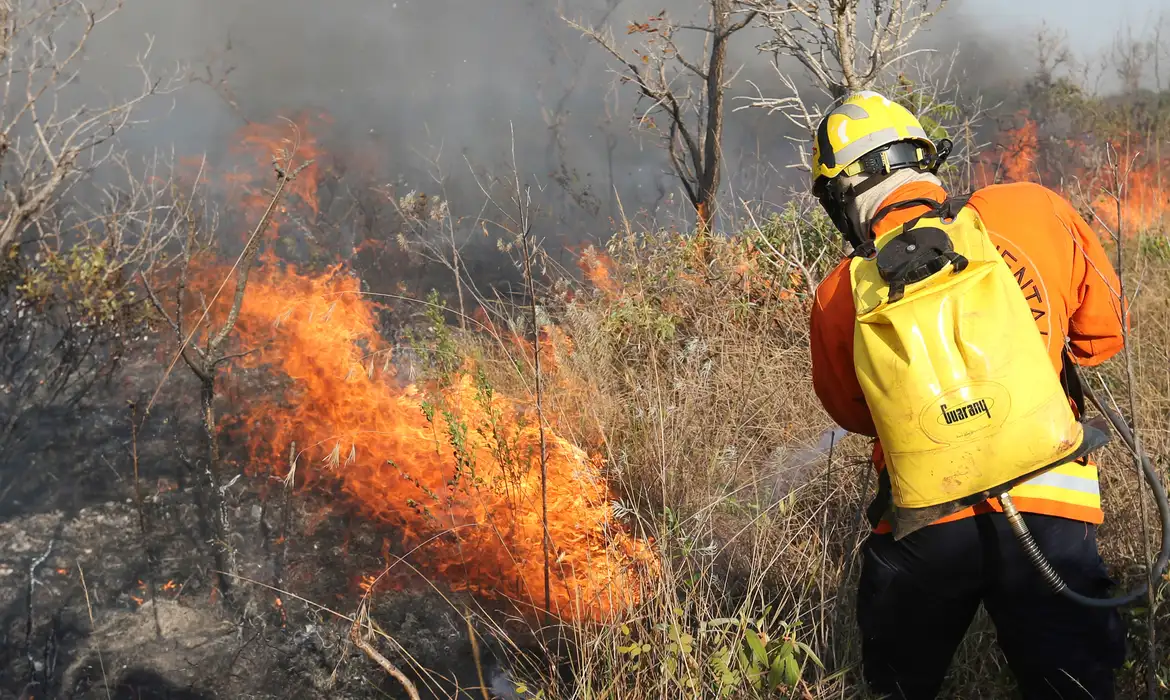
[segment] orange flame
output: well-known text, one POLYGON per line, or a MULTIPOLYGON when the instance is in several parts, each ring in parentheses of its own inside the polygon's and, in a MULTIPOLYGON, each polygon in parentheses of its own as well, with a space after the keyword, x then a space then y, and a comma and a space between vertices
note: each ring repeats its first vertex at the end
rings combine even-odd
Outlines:
MULTIPOLYGON (((441 576, 453 588, 490 596, 506 596, 543 609, 544 600, 539 433, 535 419, 506 397, 489 394, 465 372, 440 392, 442 406, 436 406, 419 387, 395 384, 390 352, 376 330, 375 306, 360 295, 358 280, 339 265, 319 276, 301 275, 291 266, 281 271, 270 259, 253 274, 237 326, 244 346, 260 350, 241 361, 248 366, 276 367, 292 381, 281 397, 251 402, 243 421, 250 436, 254 467, 285 473, 289 443, 308 446, 297 459, 297 474, 308 483, 335 483, 360 504, 367 515, 400 531, 403 557, 426 572, 441 576)), ((597 616, 637 597, 637 569, 652 565, 648 545, 623 533, 611 515, 599 462, 546 427, 547 484, 553 613, 565 616, 597 616)))
MULTIPOLYGON (((435 393, 395 382, 390 350, 377 332, 375 305, 361 296, 358 280, 341 264, 317 276, 280 266, 270 253, 252 274, 236 329, 243 350, 255 351, 238 360, 241 367, 278 369, 282 387, 239 398, 245 407, 239 421, 248 436, 252 472, 286 474, 289 443, 305 446, 296 459, 296 484, 340 489, 355 500, 367 516, 386 524, 397 537, 395 553, 383 552, 393 579, 410 568, 441 577, 453 589, 511 598, 537 608, 544 608, 545 540, 549 542, 551 611, 564 617, 597 616, 638 597, 639 571, 655 563, 648 545, 625 534, 612 517, 599 461, 545 427, 548 521, 542 524, 540 438, 536 419, 517 403, 481 385, 469 370, 435 393)), ((243 195, 243 207, 254 223, 267 203, 271 156, 293 147, 289 125, 250 124, 240 131, 236 150, 250 153, 260 166, 227 178, 243 195)), ((317 214, 318 163, 300 172, 278 216, 299 207, 317 214)), ((572 348, 557 328, 541 328, 541 360, 548 368, 572 348)), ((318 142, 303 115, 297 119, 297 163, 321 156, 318 142)), ((202 270, 191 278, 190 295, 201 285, 219 285, 227 269, 202 270)), ((223 319, 235 291, 231 281, 211 305, 210 318, 223 319)), ((532 355, 529 341, 511 333, 512 344, 532 355)), ((195 321, 203 305, 197 300, 187 305, 195 321)), ((324 521, 328 512, 311 514, 324 521)))
POLYGON ((146 584, 141 580, 137 580, 137 589, 141 595, 130 594, 129 597, 138 606, 144 605, 146 593, 146 584))
MULTIPOLYGON (((314 217, 319 214, 318 188, 322 150, 315 134, 315 120, 303 113, 291 121, 272 124, 257 122, 249 123, 237 132, 233 152, 250 154, 257 161, 242 172, 229 175, 229 182, 241 186, 245 194, 245 210, 260 213, 267 207, 270 197, 259 185, 271 182, 271 164, 274 159, 283 164, 289 155, 295 156, 294 165, 313 160, 287 187, 287 195, 297 200, 311 211, 314 217)), ((318 120, 329 120, 325 115, 318 120)))
POLYGON ((1035 181, 1037 173, 1038 135, 1036 121, 1025 118, 1022 126, 1009 132, 1009 138, 1004 159, 1005 170, 1004 175, 1007 180, 1014 182, 1035 181))
POLYGON ((1117 171, 1107 168, 1104 176, 1103 191, 1099 190, 1092 202, 1092 207, 1101 224, 1114 232, 1121 230, 1127 233, 1150 230, 1165 224, 1170 217, 1170 190, 1160 186, 1160 174, 1167 163, 1160 163, 1154 158, 1137 152, 1127 143, 1113 143, 1112 147, 1117 171))
POLYGON ((608 296, 617 296, 620 292, 620 285, 612 276, 613 262, 607 253, 598 250, 591 245, 586 247, 578 257, 578 265, 585 277, 598 289, 608 296))
POLYGON ((322 163, 325 153, 316 135, 316 128, 320 123, 331 121, 327 114, 315 117, 302 113, 291 119, 271 123, 251 122, 239 129, 234 136, 230 152, 245 159, 242 169, 216 175, 215 168, 200 157, 184 157, 179 160, 178 175, 185 186, 204 186, 218 177, 239 204, 248 227, 254 226, 269 205, 276 181, 273 172, 273 161, 285 168, 291 155, 293 169, 308 163, 286 187, 284 196, 273 213, 273 225, 269 230, 269 236, 288 220, 288 212, 298 208, 311 223, 319 215, 320 207, 318 189, 324 169, 322 163))
MULTIPOLYGON (((1111 159, 1090 158, 1088 146, 1075 140, 1066 141, 1075 155, 1071 181, 1089 183, 1092 190, 1089 204, 1095 216, 1093 224, 1115 232, 1121 228, 1127 233, 1148 231, 1164 225, 1170 217, 1170 188, 1163 186, 1161 176, 1170 163, 1170 148, 1164 157, 1158 148, 1136 148, 1134 144, 1143 141, 1122 133, 1119 137, 1102 139, 1112 153, 1111 159)), ((976 185, 985 186, 999 179, 1008 182, 1032 181, 1044 183, 1056 177, 1045 178, 1038 161, 1041 148, 1037 121, 1022 110, 1019 114, 1020 126, 1007 130, 1001 135, 1002 147, 998 164, 986 158, 977 164, 976 185)), ((1067 197, 1071 194, 1067 191, 1060 191, 1067 197)))

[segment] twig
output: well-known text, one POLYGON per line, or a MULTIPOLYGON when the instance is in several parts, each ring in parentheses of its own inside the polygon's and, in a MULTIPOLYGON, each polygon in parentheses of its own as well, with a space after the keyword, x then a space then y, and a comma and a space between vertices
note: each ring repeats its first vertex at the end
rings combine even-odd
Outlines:
MULTIPOLYGON (((1124 262, 1123 254, 1124 244, 1123 205, 1127 192, 1126 185, 1131 172, 1128 166, 1123 171, 1119 163, 1113 162, 1112 153, 1110 158, 1114 179, 1117 222, 1117 269, 1119 285, 1119 302, 1123 316, 1122 329, 1123 355, 1127 377, 1127 391, 1132 433, 1134 438, 1133 456, 1140 484, 1144 478, 1143 471, 1144 450, 1140 435, 1134 388, 1136 380, 1128 329, 1129 305, 1125 303, 1124 262)), ((1157 590, 1154 579, 1154 568, 1151 563, 1147 571, 1147 604, 1146 617, 1148 638, 1146 680, 1148 697, 1152 700, 1157 699, 1157 674, 1158 660, 1156 646, 1156 629, 1155 618, 1157 590)), ((1139 508, 1146 562, 1153 562, 1153 556, 1149 539, 1149 526, 1147 508, 1144 500, 1140 500, 1139 508)))
POLYGON ((470 611, 464 605, 464 617, 467 628, 480 689, 483 696, 483 700, 491 700, 485 680, 480 652, 476 634, 471 619, 470 611))
POLYGON ((137 435, 139 426, 137 421, 136 404, 129 401, 131 429, 131 452, 133 471, 133 485, 140 530, 141 543, 147 566, 146 576, 149 587, 156 634, 156 638, 161 639, 162 633, 157 604, 155 571, 149 546, 149 539, 143 497, 140 485, 137 435))
MULTIPOLYGON (((91 603, 81 564, 78 562, 77 564, 86 602, 88 615, 91 626, 91 630, 96 633, 96 627, 94 620, 91 603)), ((108 685, 108 680, 99 644, 95 638, 94 645, 99 661, 99 666, 101 670, 105 692, 107 700, 111 697, 108 685)), ((158 625, 157 610, 157 604, 152 602, 152 607, 156 607, 155 620, 158 625)), ((161 630, 159 634, 161 638, 161 630)))
POLYGON ((288 530, 290 515, 291 490, 295 480, 295 473, 297 461, 296 442, 292 441, 290 445, 289 464, 289 473, 283 480, 283 500, 281 522, 281 528, 279 537, 280 543, 280 548, 277 553, 277 559, 274 575, 275 584, 278 586, 282 585, 283 569, 287 560, 288 540, 288 530))
MULTIPOLYGON (((521 243, 525 281, 529 299, 529 309, 534 341, 534 375, 536 398, 536 410, 539 430, 540 452, 542 535, 545 611, 546 621, 551 609, 550 563, 550 535, 548 526, 547 479, 547 446, 544 425, 542 379, 540 361, 540 332, 537 313, 536 294, 531 265, 532 250, 531 235, 531 226, 524 211, 521 211, 521 218, 524 224, 521 234, 521 243)), ((523 208, 523 202, 518 178, 516 184, 517 203, 523 208)))
POLYGON ((351 642, 403 686, 411 700, 420 700, 416 686, 400 669, 387 659, 362 637, 360 629, 363 624, 368 624, 368 610, 367 603, 363 601, 351 627, 349 637, 351 642))

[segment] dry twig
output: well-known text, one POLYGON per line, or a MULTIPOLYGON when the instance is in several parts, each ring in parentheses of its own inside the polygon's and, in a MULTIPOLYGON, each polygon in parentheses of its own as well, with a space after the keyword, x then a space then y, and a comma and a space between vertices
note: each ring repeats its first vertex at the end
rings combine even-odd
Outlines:
MULTIPOLYGON (((91 624, 91 630, 96 631, 91 602, 83 571, 79 561, 77 564, 87 608, 88 617, 91 624)), ((105 692, 107 700, 111 698, 108 682, 107 674, 104 666, 104 662, 100 647, 95 639, 94 644, 98 657, 99 665, 102 675, 105 692)), ((152 606, 157 608, 157 603, 152 602, 152 606)), ((156 611, 156 625, 158 624, 156 611)))
POLYGON ((400 669, 387 659, 362 636, 361 627, 369 625, 368 604, 363 600, 351 627, 349 637, 350 641, 368 657, 399 682, 412 700, 421 700, 415 685, 400 669))

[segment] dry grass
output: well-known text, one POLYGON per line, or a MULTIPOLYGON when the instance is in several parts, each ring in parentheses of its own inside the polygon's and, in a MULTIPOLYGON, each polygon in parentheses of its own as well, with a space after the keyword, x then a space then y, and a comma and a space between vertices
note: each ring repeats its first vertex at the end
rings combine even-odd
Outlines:
MULTIPOLYGON (((556 326, 547 346, 545 410, 561 433, 605 455, 620 499, 618 509, 633 528, 655 539, 662 559, 662 577, 647 584, 642 603, 606 623, 582 623, 569 630, 571 681, 531 677, 522 696, 588 698, 731 697, 865 698, 857 671, 859 656, 852 598, 858 572, 852 561, 868 529, 862 511, 876 487, 867 461, 868 441, 849 435, 825 454, 811 449, 832 425, 812 392, 807 338, 808 284, 772 254, 758 253, 740 237, 711 243, 709 266, 698 268, 688 239, 672 233, 626 233, 613 238, 606 253, 586 254, 583 263, 594 283, 546 308, 556 326), (780 692, 768 696, 769 678, 780 692)), ((1129 251, 1125 275, 1134 311, 1132 345, 1138 370, 1139 424, 1147 451, 1161 461, 1170 453, 1170 259, 1164 245, 1143 240, 1140 253, 1129 251)), ((1131 460, 1116 444, 1101 458, 1107 517, 1101 530, 1103 558, 1131 584, 1144 551, 1138 497, 1143 498, 1131 460)), ((980 613, 955 659, 944 697, 1011 698, 1015 691, 988 620, 980 613)), ((514 371, 522 356, 502 357, 502 344, 471 341, 492 381, 515 392, 532 384, 514 371)), ((1144 614, 1131 614, 1131 667, 1118 682, 1119 698, 1143 691, 1144 614)), ((1124 365, 1113 359, 1101 373, 1124 409, 1124 365)), ((1160 639, 1170 639, 1170 616, 1159 612, 1160 639)), ((775 220, 765 228, 773 242, 784 237, 775 220)), ((1158 535, 1151 501, 1147 502, 1154 544, 1158 535)))

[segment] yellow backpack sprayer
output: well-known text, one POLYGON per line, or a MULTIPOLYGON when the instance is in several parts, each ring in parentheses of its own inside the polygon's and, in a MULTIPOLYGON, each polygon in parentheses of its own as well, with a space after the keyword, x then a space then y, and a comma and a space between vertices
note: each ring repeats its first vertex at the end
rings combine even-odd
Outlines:
MULTIPOLYGON (((1082 459, 1108 442, 1110 423, 1136 453, 1132 432, 1122 419, 1082 385, 1066 352, 1063 376, 1055 371, 1025 298, 975 210, 965 206, 968 198, 952 198, 944 202, 916 199, 885 207, 873 221, 896 209, 925 204, 930 211, 857 248, 849 266, 856 315, 854 357, 856 371, 885 453, 892 499, 889 517, 896 540, 945 516, 996 497, 1026 553, 1053 590, 1089 606, 1125 605, 1146 593, 1146 585, 1114 599, 1089 598, 1069 589, 1038 547, 1008 492, 1015 486, 1055 468, 1082 459), (1087 395, 1103 415, 1086 419, 1083 396, 1087 395), (1073 413, 1070 398, 1077 406, 1080 418, 1073 413)), ((1170 559, 1170 508, 1164 487, 1149 460, 1142 457, 1143 473, 1158 503, 1163 543, 1149 580, 1160 578, 1170 559)))

